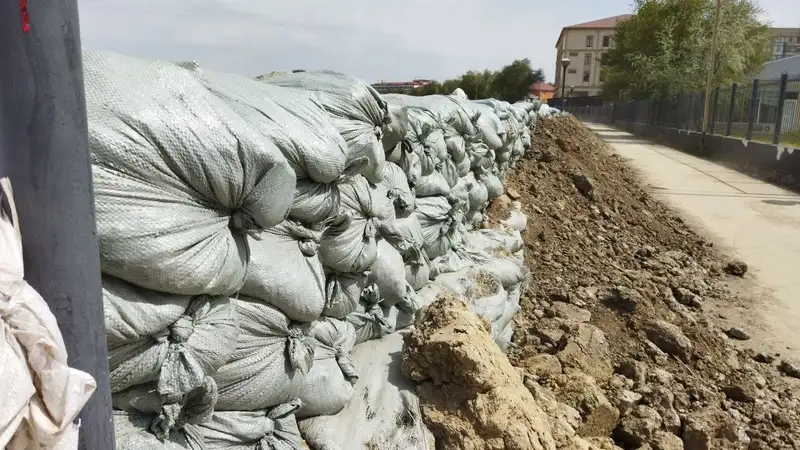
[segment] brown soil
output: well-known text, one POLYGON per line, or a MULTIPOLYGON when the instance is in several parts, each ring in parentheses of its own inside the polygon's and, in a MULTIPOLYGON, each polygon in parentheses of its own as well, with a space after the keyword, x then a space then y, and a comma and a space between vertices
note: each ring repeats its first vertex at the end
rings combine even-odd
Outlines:
MULTIPOLYGON (((734 448, 767 449, 800 448, 800 404, 794 393, 793 381, 777 372, 779 358, 772 364, 761 363, 752 350, 737 349, 726 335, 703 313, 703 301, 723 302, 733 300, 724 285, 726 261, 721 261, 710 243, 689 228, 680 217, 646 192, 636 173, 573 117, 539 120, 533 138, 533 148, 506 181, 506 186, 514 190, 530 220, 524 236, 526 261, 532 271, 532 281, 522 300, 522 310, 516 319, 515 348, 509 356, 512 363, 528 372, 531 384, 554 391, 559 400, 579 410, 584 421, 618 416, 607 431, 622 448, 671 448, 668 443, 682 440, 681 448, 734 448), (617 415, 594 416, 585 399, 569 388, 577 374, 590 374, 602 392, 591 397, 606 396, 617 415), (588 325, 581 320, 590 311, 588 325)), ((493 211, 503 211, 504 207, 488 208, 490 219, 501 220, 493 211)))

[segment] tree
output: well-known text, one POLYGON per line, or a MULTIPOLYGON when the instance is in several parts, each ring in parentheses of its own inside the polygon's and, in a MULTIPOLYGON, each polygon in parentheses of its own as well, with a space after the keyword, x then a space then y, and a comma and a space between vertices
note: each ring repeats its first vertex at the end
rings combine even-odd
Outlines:
MULTIPOLYGON (((636 11, 633 17, 616 25, 616 46, 605 55, 602 61, 605 79, 602 94, 609 98, 641 99, 646 98, 670 99, 686 91, 703 89, 708 74, 715 6, 715 0, 636 0, 636 11)), ((761 10, 750 0, 723 0, 717 50, 713 72, 713 80, 716 85, 732 83, 757 72, 767 57, 767 28, 756 19, 761 10)))
POLYGON ((544 81, 544 75, 541 69, 534 71, 528 58, 522 60, 517 60, 506 66, 496 73, 492 82, 493 90, 497 98, 505 101, 512 102, 524 99, 528 95, 530 86, 535 82, 544 81))
POLYGON ((516 60, 498 71, 485 70, 481 71, 468 71, 460 77, 439 82, 434 81, 423 87, 414 90, 413 95, 450 94, 459 87, 472 99, 488 98, 492 97, 512 102, 524 99, 528 94, 530 86, 534 83, 545 80, 543 69, 532 70, 529 59, 516 60))

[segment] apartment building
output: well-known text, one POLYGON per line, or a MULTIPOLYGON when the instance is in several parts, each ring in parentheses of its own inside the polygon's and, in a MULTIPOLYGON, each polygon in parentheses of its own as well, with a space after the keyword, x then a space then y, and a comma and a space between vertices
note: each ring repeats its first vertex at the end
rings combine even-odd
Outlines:
POLYGON ((770 47, 771 59, 775 60, 792 56, 800 55, 800 28, 769 28, 770 40, 770 47))
POLYGON ((565 92, 566 96, 587 97, 599 95, 603 81, 603 74, 601 68, 601 56, 614 45, 614 31, 618 23, 627 19, 632 16, 626 14, 568 26, 562 29, 556 44, 556 89, 555 96, 560 98, 562 91, 562 59, 567 58, 571 61, 567 69, 565 83, 565 92))

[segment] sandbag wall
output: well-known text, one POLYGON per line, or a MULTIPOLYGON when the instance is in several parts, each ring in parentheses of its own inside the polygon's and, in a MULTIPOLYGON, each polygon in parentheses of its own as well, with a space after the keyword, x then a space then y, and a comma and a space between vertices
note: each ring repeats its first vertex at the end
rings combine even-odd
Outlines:
POLYGON ((458 95, 422 97, 381 96, 361 80, 333 72, 275 74, 260 81, 204 70, 192 64, 145 60, 104 52, 86 52, 84 57, 90 144, 103 275, 105 314, 118 449, 303 449, 297 419, 337 415, 353 398, 359 374, 350 353, 360 345, 390 337, 395 331, 412 325, 417 312, 443 291, 454 292, 492 321, 495 338, 502 347, 510 343, 511 324, 527 274, 521 259, 523 218, 519 212, 495 228, 476 230, 488 201, 503 194, 502 176, 529 147, 537 104, 490 101, 472 102, 458 95))

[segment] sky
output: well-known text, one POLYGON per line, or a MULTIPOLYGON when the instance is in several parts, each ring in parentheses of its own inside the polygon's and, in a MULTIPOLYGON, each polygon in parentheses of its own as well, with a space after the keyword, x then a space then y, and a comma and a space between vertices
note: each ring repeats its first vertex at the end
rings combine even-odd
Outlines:
MULTIPOLYGON (((544 69, 547 79, 552 81, 555 68, 555 44, 562 27, 631 12, 633 0, 561 0, 555 1, 505 0, 101 0, 78 0, 83 49, 103 49, 149 58, 196 61, 205 68, 254 76, 275 70, 326 69, 348 73, 370 82, 453 78, 469 70, 498 69, 518 58, 530 58, 533 67, 544 69)), ((800 28, 800 19, 796 12, 796 0, 760 0, 767 21, 775 26, 800 28)))

